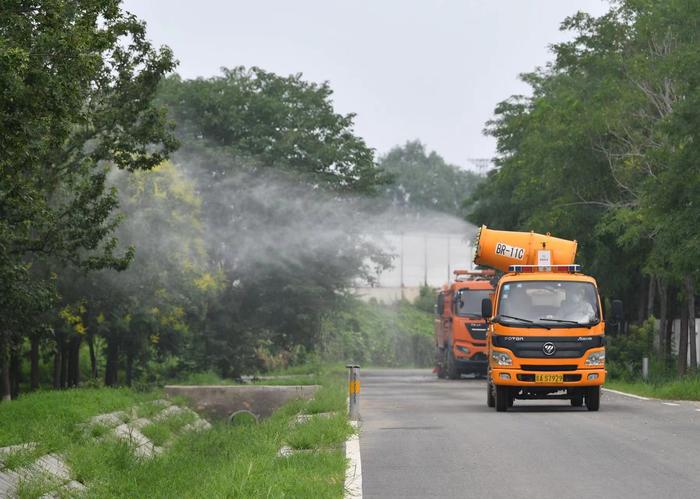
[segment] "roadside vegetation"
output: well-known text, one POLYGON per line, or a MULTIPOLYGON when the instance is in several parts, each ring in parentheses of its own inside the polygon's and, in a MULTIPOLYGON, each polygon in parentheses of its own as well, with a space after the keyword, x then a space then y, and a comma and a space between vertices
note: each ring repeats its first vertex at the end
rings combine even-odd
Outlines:
POLYGON ((368 303, 358 300, 354 300, 338 313, 324 320, 320 345, 321 354, 324 358, 340 360, 347 359, 364 366, 405 367, 409 366, 428 367, 433 365, 435 352, 433 303, 434 299, 434 291, 426 287, 421 292, 421 297, 414 303, 403 300, 391 305, 379 303, 373 300, 368 303))
MULTIPOLYGON (((0 447, 36 441, 38 446, 30 451, 17 453, 3 462, 2 469, 20 469, 48 452, 61 455, 72 471, 74 478, 86 485, 89 496, 96 497, 330 497, 342 497, 345 468, 344 442, 353 431, 347 420, 344 375, 340 370, 324 371, 324 383, 312 401, 293 401, 282 407, 271 417, 256 424, 234 426, 215 420, 211 429, 204 431, 182 432, 183 427, 193 419, 187 411, 145 426, 141 431, 157 445, 168 445, 165 451, 149 459, 138 458, 125 442, 109 438, 110 430, 86 424, 93 416, 123 410, 126 422, 131 418, 153 416, 164 407, 152 404, 164 396, 161 392, 138 393, 132 389, 84 388, 61 391, 42 391, 27 395, 0 410, 0 447), (314 417, 302 424, 294 424, 297 414, 334 413, 327 417, 314 417), (286 446, 293 450, 289 456, 278 456, 280 449, 286 446)), ((21 498, 38 498, 56 486, 45 480, 27 480, 20 485, 21 498)))

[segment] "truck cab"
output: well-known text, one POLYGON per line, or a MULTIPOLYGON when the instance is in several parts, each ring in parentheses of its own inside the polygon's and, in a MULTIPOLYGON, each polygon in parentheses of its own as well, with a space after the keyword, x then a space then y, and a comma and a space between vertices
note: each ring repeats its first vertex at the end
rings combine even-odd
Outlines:
POLYGON ((474 271, 454 270, 454 281, 443 287, 437 297, 435 323, 436 355, 436 374, 441 378, 457 379, 463 374, 473 373, 479 376, 485 376, 488 367, 486 342, 487 324, 481 314, 481 301, 494 292, 490 279, 496 274, 491 271, 474 271))
POLYGON ((487 404, 502 412, 513 405, 515 399, 535 399, 548 398, 569 399, 572 406, 585 406, 592 411, 597 411, 600 403, 600 387, 605 381, 605 330, 600 299, 595 279, 580 273, 579 265, 564 265, 544 268, 533 266, 513 266, 512 271, 501 278, 492 300, 484 301, 484 313, 489 319, 487 343, 489 363, 487 385, 487 404))

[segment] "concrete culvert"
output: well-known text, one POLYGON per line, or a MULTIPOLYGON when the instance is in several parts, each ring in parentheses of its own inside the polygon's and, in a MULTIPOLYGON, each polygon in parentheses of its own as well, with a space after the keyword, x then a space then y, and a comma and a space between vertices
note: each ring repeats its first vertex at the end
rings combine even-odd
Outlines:
POLYGON ((232 413, 228 418, 229 424, 236 426, 245 426, 254 425, 259 422, 259 417, 255 414, 248 410, 239 410, 232 413))

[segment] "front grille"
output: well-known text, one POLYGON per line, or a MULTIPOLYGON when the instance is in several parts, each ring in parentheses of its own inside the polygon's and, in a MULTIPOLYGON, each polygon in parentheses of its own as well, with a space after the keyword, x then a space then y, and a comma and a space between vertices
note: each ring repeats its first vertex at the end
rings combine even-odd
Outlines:
POLYGON ((578 337, 544 336, 533 337, 527 336, 516 336, 492 335, 492 339, 494 346, 506 348, 512 351, 516 357, 523 358, 579 358, 583 356, 588 349, 604 346, 604 336, 582 336, 578 337), (549 342, 554 343, 556 350, 554 354, 547 356, 543 350, 543 345, 549 342))
POLYGON ((487 332, 487 328, 485 324, 477 324, 467 323, 466 326, 469 333, 473 339, 478 340, 485 340, 487 332))
POLYGON ((580 381, 581 379, 581 374, 564 374, 564 382, 573 382, 580 381))
POLYGON ((577 365, 522 365, 521 368, 526 371, 573 371, 577 369, 577 365))

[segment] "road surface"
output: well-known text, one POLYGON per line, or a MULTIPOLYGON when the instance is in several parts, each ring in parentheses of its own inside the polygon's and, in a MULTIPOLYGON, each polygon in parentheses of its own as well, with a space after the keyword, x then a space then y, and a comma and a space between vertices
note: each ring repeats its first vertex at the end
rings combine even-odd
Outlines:
POLYGON ((592 413, 583 408, 572 408, 567 401, 517 401, 507 413, 497 413, 485 405, 485 381, 471 379, 439 380, 428 370, 362 370, 361 418, 362 426, 360 441, 362 458, 364 498, 588 498, 700 498, 700 403, 680 402, 675 405, 656 400, 641 400, 606 392, 602 396, 600 412, 592 413))

